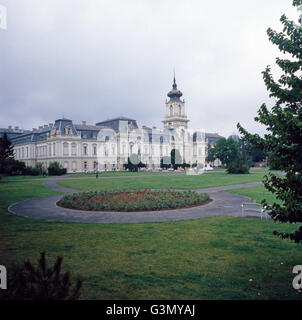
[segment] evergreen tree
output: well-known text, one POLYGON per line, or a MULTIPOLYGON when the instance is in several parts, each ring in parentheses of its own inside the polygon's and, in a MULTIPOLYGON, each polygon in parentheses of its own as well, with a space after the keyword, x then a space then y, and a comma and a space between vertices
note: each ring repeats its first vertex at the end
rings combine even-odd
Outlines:
POLYGON ((13 147, 10 140, 9 140, 7 135, 5 132, 2 138, 0 138, 0 172, 4 172, 5 162, 8 160, 13 159, 14 155, 13 147))
POLYGON ((175 170, 182 166, 182 158, 178 149, 172 149, 171 152, 171 164, 172 166, 175 170))
MULTIPOLYGON (((274 204, 269 206, 264 199, 263 204, 267 209, 272 218, 276 221, 295 223, 302 222, 302 78, 301 74, 302 68, 302 26, 296 24, 284 15, 282 15, 281 20, 283 27, 283 32, 279 33, 269 28, 267 32, 270 41, 278 47, 281 52, 288 54, 291 58, 277 58, 276 63, 282 69, 283 73, 279 80, 275 82, 269 65, 263 73, 264 81, 270 96, 275 99, 275 103, 270 111, 264 103, 259 110, 255 121, 265 125, 267 131, 263 138, 256 134, 250 134, 238 123, 238 128, 247 140, 262 150, 269 154, 270 163, 285 172, 285 176, 275 175, 270 173, 264 177, 264 184, 267 190, 275 194, 277 198, 283 202, 283 205, 274 204)), ((299 230, 291 234, 286 234, 275 231, 274 233, 284 238, 289 238, 298 243, 302 241, 302 226, 299 230)), ((302 0, 294 0, 292 5, 301 9, 302 5, 302 0)))

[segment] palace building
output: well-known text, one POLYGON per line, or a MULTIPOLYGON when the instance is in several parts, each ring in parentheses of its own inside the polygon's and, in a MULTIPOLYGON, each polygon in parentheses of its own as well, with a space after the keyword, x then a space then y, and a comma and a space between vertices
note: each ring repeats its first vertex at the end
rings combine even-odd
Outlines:
POLYGON ((132 155, 136 155, 139 160, 144 163, 151 169, 159 169, 162 158, 167 161, 173 149, 178 149, 182 161, 191 165, 195 163, 205 165, 208 145, 213 145, 222 137, 216 133, 206 133, 202 131, 191 131, 188 126, 189 120, 186 115, 185 102, 182 98, 183 94, 177 87, 175 75, 172 88, 168 95, 166 103, 162 129, 154 127, 150 128, 145 126, 139 127, 135 119, 120 117, 99 122, 94 125, 87 124, 84 120, 81 124, 75 124, 72 120, 64 118, 58 119, 53 123, 30 130, 23 130, 16 128, 0 129, 0 137, 6 132, 14 147, 15 159, 25 162, 27 166, 33 166, 37 163, 42 163, 46 169, 51 162, 58 162, 69 172, 89 172, 107 170, 123 170, 125 164, 132 155))

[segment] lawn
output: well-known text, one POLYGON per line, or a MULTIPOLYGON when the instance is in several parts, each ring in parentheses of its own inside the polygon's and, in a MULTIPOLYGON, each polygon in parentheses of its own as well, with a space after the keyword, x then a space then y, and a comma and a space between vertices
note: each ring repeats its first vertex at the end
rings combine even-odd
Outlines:
POLYGON ((268 204, 279 203, 277 204, 282 204, 282 202, 281 201, 276 199, 275 195, 271 193, 263 186, 254 186, 256 187, 251 187, 239 189, 235 189, 226 191, 225 192, 247 196, 254 200, 256 202, 260 204, 263 199, 267 199, 268 204))
MULTIPOLYGON (((105 172, 99 172, 99 177, 112 177, 119 176, 117 177, 124 176, 135 176, 162 175, 184 175, 184 172, 142 172, 138 172, 120 171, 109 171, 105 172)), ((68 174, 68 176, 73 177, 94 177, 97 175, 94 173, 70 173, 72 174, 68 174)))
POLYGON ((24 180, 39 179, 43 178, 47 178, 47 176, 40 175, 36 176, 32 176, 24 175, 26 176, 22 175, 24 176, 17 175, 19 176, 2 176, 2 181, 9 181, 24 180))
POLYGON ((221 172, 222 173, 209 173, 197 176, 176 175, 174 176, 165 175, 141 177, 122 178, 114 179, 100 179, 63 180, 58 182, 59 185, 69 188, 88 191, 95 190, 134 190, 147 188, 154 189, 164 189, 172 187, 179 189, 196 189, 237 184, 261 181, 265 172, 246 174, 229 174, 221 172))
POLYGON ((293 277, 292 270, 294 265, 301 264, 301 246, 286 240, 282 240, 272 235, 273 230, 291 232, 296 228, 287 224, 280 224, 251 218, 215 217, 186 221, 159 223, 131 224, 91 224, 51 222, 29 219, 12 215, 7 212, 8 204, 33 197, 51 195, 58 193, 43 187, 41 181, 0 183, 0 264, 7 266, 9 272, 12 263, 20 263, 27 259, 36 261, 41 251, 46 250, 49 263, 53 263, 58 255, 64 255, 63 271, 69 270, 73 277, 80 276, 84 281, 81 299, 294 299, 298 297, 291 285, 293 277))

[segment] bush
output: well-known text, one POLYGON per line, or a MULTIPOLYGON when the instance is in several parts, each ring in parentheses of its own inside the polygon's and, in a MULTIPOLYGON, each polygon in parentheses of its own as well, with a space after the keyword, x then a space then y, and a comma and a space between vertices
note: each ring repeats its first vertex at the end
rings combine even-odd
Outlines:
POLYGON ((52 162, 54 163, 50 163, 48 169, 48 174, 51 176, 60 176, 66 174, 67 170, 62 167, 58 162, 52 162))
POLYGON ((249 174, 249 168, 248 164, 245 160, 241 158, 238 158, 234 160, 227 165, 227 172, 230 174, 249 174))
POLYGON ((3 164, 2 173, 13 176, 19 175, 23 175, 24 174, 26 170, 26 166, 25 163, 14 159, 5 159, 3 162, 3 164))
POLYGON ((53 267, 48 268, 46 263, 45 252, 41 252, 37 268, 34 267, 30 261, 26 261, 22 267, 14 267, 8 279, 9 285, 7 290, 0 290, 0 299, 9 300, 75 300, 79 298, 82 285, 82 281, 78 279, 74 288, 71 290, 72 285, 70 279, 70 275, 68 271, 63 275, 61 275, 61 267, 63 259, 62 257, 58 257, 53 267))
POLYGON ((41 174, 42 174, 42 173, 39 167, 35 166, 36 167, 26 167, 25 172, 26 175, 37 176, 41 174))

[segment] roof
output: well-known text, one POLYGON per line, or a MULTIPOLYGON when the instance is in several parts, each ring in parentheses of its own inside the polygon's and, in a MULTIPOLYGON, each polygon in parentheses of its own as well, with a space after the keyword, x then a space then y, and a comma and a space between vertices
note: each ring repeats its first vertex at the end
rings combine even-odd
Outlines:
POLYGON ((83 130, 87 130, 98 131, 105 128, 108 128, 104 126, 89 125, 75 124, 74 126, 76 130, 83 131, 83 130))

